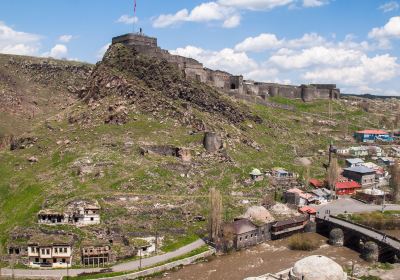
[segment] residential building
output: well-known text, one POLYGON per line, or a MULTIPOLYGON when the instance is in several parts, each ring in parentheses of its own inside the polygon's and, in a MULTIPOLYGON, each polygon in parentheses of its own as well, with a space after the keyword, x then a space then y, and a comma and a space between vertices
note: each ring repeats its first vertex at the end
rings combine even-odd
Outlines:
POLYGON ((391 166, 395 164, 395 160, 394 158, 386 157, 381 157, 377 159, 377 161, 378 165, 382 166, 386 166, 387 167, 391 166))
POLYGON ((331 191, 325 188, 319 188, 321 189, 316 189, 311 192, 315 195, 317 202, 323 204, 321 203, 326 203, 331 199, 332 195, 331 191))
MULTIPOLYGON (((271 234, 270 230, 271 224, 266 224, 259 226, 255 225, 254 223, 247 219, 239 219, 227 225, 232 228, 233 234, 233 245, 236 250, 252 246, 271 239, 271 234)), ((229 234, 225 226, 225 229, 223 229, 222 236, 229 234)))
POLYGON ((111 246, 106 242, 102 242, 94 241, 92 242, 85 242, 81 247, 81 261, 82 265, 87 266, 96 266, 98 267, 103 266, 111 262, 111 246))
POLYGON ((389 141, 393 141, 393 139, 389 134, 387 131, 381 130, 361 130, 363 131, 359 131, 355 132, 354 137, 357 141, 365 143, 372 143, 379 140, 379 141, 383 141, 387 142, 389 141))
POLYGON ((393 157, 395 157, 400 158, 400 147, 398 146, 393 146, 395 147, 391 147, 390 155, 393 157))
POLYGON ((344 155, 349 155, 350 153, 350 148, 337 148, 336 150, 336 154, 346 156, 344 155))
POLYGON ((371 169, 364 166, 356 166, 358 167, 345 168, 343 171, 343 176, 349 179, 357 182, 364 188, 372 187, 376 185, 375 178, 375 171, 371 169))
POLYGON ((71 267, 72 261, 72 255, 73 251, 72 247, 73 243, 73 240, 71 236, 63 235, 39 235, 32 237, 28 244, 28 260, 29 266, 36 268, 64 268, 71 267))
POLYGON ((59 224, 72 224, 78 226, 84 226, 91 225, 100 224, 100 207, 97 201, 91 202, 83 200, 77 200, 79 201, 74 201, 68 204, 65 211, 62 212, 57 210, 49 209, 41 210, 38 214, 38 223, 43 224, 48 224, 52 225, 59 224))
POLYGON ((295 217, 285 220, 274 223, 271 228, 271 236, 273 240, 281 238, 295 233, 302 232, 303 232, 305 227, 309 221, 309 217, 305 215, 295 217))
POLYGON ((250 174, 251 178, 255 181, 262 181, 263 179, 263 175, 260 170, 255 168, 255 170, 254 168, 250 174))
POLYGON ((297 188, 293 188, 286 191, 285 190, 284 196, 286 203, 292 204, 297 206, 301 206, 308 205, 309 203, 314 197, 313 195, 305 192, 297 188))
POLYGON ((357 146, 355 147, 350 147, 349 150, 349 154, 354 157, 365 157, 369 155, 369 148, 366 146, 357 146))
POLYGON ((353 195, 357 190, 361 188, 361 185, 358 183, 354 181, 346 181, 344 182, 337 182, 335 186, 336 194, 337 195, 353 195))
POLYGON ((349 167, 353 167, 360 166, 364 164, 364 160, 363 160, 359 158, 348 158, 350 159, 346 159, 346 166, 349 167))
POLYGON ((324 182, 322 180, 318 180, 318 179, 313 178, 309 180, 310 187, 311 186, 315 188, 322 188, 324 186, 324 182))

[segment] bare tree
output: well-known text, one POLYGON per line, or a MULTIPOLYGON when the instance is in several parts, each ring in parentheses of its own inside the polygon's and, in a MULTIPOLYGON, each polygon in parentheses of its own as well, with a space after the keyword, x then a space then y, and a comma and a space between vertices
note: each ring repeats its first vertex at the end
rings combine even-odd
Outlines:
POLYGON ((390 185, 392 189, 393 197, 393 198, 395 202, 399 202, 400 200, 400 162, 398 161, 397 160, 393 166, 392 166, 390 170, 391 176, 390 185))
POLYGON ((306 166, 306 170, 305 172, 304 179, 305 187, 308 188, 310 183, 310 166, 308 166, 310 165, 306 166))
POLYGON ((222 198, 220 192, 214 188, 210 188, 209 199, 210 206, 209 221, 209 236, 210 240, 215 241, 213 242, 217 241, 221 229, 222 219, 222 198))
POLYGON ((332 158, 330 165, 328 166, 327 173, 327 177, 326 179, 328 183, 330 189, 333 194, 336 190, 335 189, 336 184, 338 181, 340 173, 340 169, 337 158, 332 158))

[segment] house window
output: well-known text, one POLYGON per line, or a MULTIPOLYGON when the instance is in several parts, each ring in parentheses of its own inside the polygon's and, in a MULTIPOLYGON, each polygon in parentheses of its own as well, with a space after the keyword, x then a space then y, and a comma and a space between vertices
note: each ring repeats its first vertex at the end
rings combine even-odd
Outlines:
POLYGON ((50 249, 46 249, 46 254, 49 255, 50 253, 50 249))
POLYGON ((239 241, 242 241, 242 237, 241 238, 240 236, 239 241))
POLYGON ((251 234, 251 239, 253 236, 253 234, 251 234))
POLYGON ((89 219, 92 221, 94 221, 94 218, 92 217, 89 219))
POLYGON ((66 263, 66 259, 62 259, 62 263, 66 263))
POLYGON ((67 253, 67 250, 69 249, 65 248, 64 249, 64 253, 67 253))
POLYGON ((53 258, 53 263, 57 263, 57 259, 55 258, 53 258))
POLYGON ((247 234, 245 237, 246 241, 248 238, 247 234))
POLYGON ((38 263, 39 263, 39 258, 35 258, 35 262, 38 263))
POLYGON ((41 253, 44 254, 45 254, 45 249, 41 249, 41 253))
POLYGON ((55 253, 58 253, 58 248, 56 248, 54 249, 55 253))

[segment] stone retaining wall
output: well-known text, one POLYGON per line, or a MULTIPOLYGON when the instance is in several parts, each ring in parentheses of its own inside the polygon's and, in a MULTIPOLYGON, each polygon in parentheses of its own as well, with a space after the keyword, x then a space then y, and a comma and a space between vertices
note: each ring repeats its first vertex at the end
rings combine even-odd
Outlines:
POLYGON ((148 276, 159 272, 167 271, 179 266, 185 266, 191 264, 196 261, 200 259, 209 257, 215 254, 215 249, 210 249, 210 250, 191 257, 173 262, 158 266, 153 268, 147 269, 129 274, 119 276, 102 278, 98 278, 98 280, 108 279, 119 280, 136 279, 140 277, 148 276))

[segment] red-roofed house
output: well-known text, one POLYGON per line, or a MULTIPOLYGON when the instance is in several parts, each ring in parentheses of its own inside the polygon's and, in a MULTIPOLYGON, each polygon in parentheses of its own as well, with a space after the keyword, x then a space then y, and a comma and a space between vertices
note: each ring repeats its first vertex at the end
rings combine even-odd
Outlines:
POLYGON ((324 186, 324 182, 320 180, 314 178, 309 180, 309 184, 315 188, 322 188, 324 186))
POLYGON ((354 137, 354 138, 360 142, 375 142, 376 140, 387 141, 393 141, 393 140, 392 136, 391 138, 388 132, 383 130, 361 130, 363 131, 359 131, 355 132, 354 137))
POLYGON ((337 182, 335 188, 336 186, 336 194, 339 195, 351 195, 355 193, 356 191, 357 190, 361 188, 361 185, 358 183, 354 181, 347 181, 343 182, 337 182))

